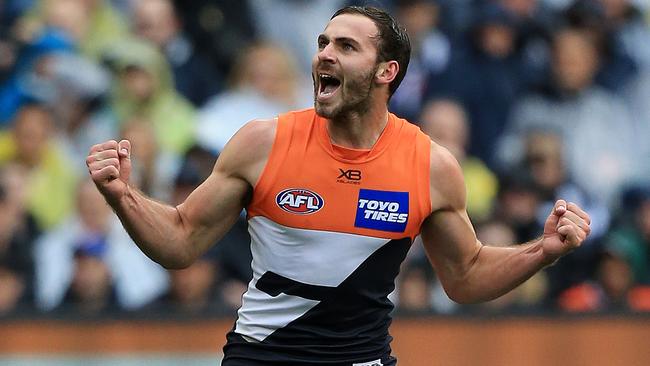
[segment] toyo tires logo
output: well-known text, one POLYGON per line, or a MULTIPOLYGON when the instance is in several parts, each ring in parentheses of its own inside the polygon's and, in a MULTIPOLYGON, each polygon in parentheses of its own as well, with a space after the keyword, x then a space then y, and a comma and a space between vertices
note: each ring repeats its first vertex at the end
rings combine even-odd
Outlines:
POLYGON ((293 188, 284 190, 277 194, 276 199, 276 204, 283 210, 290 213, 304 215, 311 214, 320 210, 324 205, 324 201, 322 197, 313 191, 305 189, 297 189, 293 188))
POLYGON ((409 192, 386 191, 361 189, 359 193, 355 223, 355 227, 365 228, 393 232, 404 232, 407 226, 409 214, 409 192))

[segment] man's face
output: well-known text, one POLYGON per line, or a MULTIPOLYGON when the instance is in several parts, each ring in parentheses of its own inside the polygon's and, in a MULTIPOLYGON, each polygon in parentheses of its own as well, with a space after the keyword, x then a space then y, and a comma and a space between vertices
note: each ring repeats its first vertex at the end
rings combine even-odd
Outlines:
POLYGON ((326 118, 333 119, 351 112, 365 113, 369 107, 372 96, 372 91, 375 87, 374 78, 378 67, 377 60, 377 44, 378 30, 372 20, 362 15, 343 14, 336 17, 329 22, 325 30, 318 38, 318 51, 313 58, 312 67, 312 76, 314 83, 314 101, 317 114, 326 118))

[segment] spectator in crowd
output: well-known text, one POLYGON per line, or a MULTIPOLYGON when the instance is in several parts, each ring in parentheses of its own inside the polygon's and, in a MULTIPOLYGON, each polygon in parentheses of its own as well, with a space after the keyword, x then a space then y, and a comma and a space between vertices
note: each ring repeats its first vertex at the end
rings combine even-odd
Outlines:
POLYGON ((56 127, 56 137, 58 145, 65 153, 68 161, 72 162, 74 169, 78 176, 85 175, 87 170, 85 163, 80 157, 87 153, 94 143, 117 137, 117 122, 106 104, 111 82, 110 75, 107 71, 88 59, 79 55, 69 54, 53 55, 49 69, 55 92, 50 99, 45 102, 52 112, 56 127))
POLYGON ((46 28, 55 28, 63 31, 78 43, 81 53, 93 59, 98 59, 114 42, 118 42, 128 34, 128 28, 119 14, 112 6, 109 0, 38 0, 32 9, 25 14, 17 23, 18 32, 25 39, 30 39, 34 33, 46 28))
POLYGON ((433 310, 432 298, 434 289, 433 287, 434 281, 437 281, 431 268, 425 261, 407 261, 401 268, 397 281, 397 289, 398 297, 395 302, 397 310, 401 313, 427 313, 433 310))
POLYGON ((18 18, 32 7, 33 7, 35 0, 4 0, 0 5, 0 20, 3 20, 0 23, 0 29, 4 32, 10 32, 10 29, 18 18))
POLYGON ((87 237, 85 241, 79 243, 73 254, 72 265, 72 275, 69 285, 61 302, 55 311, 70 312, 83 316, 115 313, 119 308, 115 293, 114 284, 110 269, 105 261, 106 243, 100 238, 87 237))
POLYGON ((215 68, 195 46, 189 38, 182 32, 182 25, 171 0, 142 0, 134 3, 133 16, 133 29, 136 35, 154 43, 164 55, 171 68, 176 90, 196 106, 202 106, 209 97, 219 92, 222 81, 215 68))
POLYGON ((36 239, 40 233, 33 217, 25 209, 24 194, 23 189, 25 182, 25 173, 20 166, 13 164, 6 164, 0 168, 0 315, 22 308, 30 308, 33 303, 33 291, 34 263, 32 251, 36 239))
POLYGON ((471 125, 469 152, 484 161, 489 167, 494 167, 493 153, 495 144, 502 132, 513 103, 526 85, 527 76, 523 74, 522 66, 519 55, 515 52, 516 26, 514 17, 499 5, 491 2, 481 7, 474 25, 465 42, 455 46, 447 70, 439 76, 435 76, 429 83, 430 88, 429 97, 448 97, 458 100, 467 111, 471 125))
POLYGON ((230 77, 231 84, 228 90, 212 98, 201 111, 198 119, 197 134, 197 139, 200 145, 217 152, 222 150, 228 140, 247 122, 260 116, 267 118, 272 118, 285 111, 306 107, 313 103, 309 93, 300 89, 298 81, 299 77, 293 58, 281 48, 273 44, 262 42, 249 47, 240 54, 230 77))
POLYGON ((571 287, 562 292, 558 299, 558 307, 564 311, 575 312, 620 311, 628 310, 637 311, 650 311, 650 190, 645 186, 635 186, 625 191, 622 201, 621 214, 617 223, 607 236, 604 249, 600 255, 599 261, 592 265, 596 272, 593 280, 586 280, 571 287))
MULTIPOLYGON (((452 1, 446 0, 434 0, 440 5, 442 16, 440 20, 440 28, 452 38, 459 36, 461 36, 472 28, 477 7, 484 4, 486 2, 479 2, 475 0, 456 0, 452 1)), ((356 0, 356 4, 361 5, 366 4, 361 0, 356 0)))
POLYGON ((0 1, 0 85, 2 85, 9 77, 14 69, 17 58, 19 45, 15 36, 11 31, 17 18, 26 10, 31 6, 31 1, 12 0, 0 1))
POLYGON ((605 252, 597 266, 597 280, 602 290, 601 309, 614 310, 624 310, 629 307, 628 296, 632 288, 635 284, 633 274, 629 263, 622 257, 605 252))
MULTIPOLYGON (((268 0, 264 1, 248 1, 251 9, 258 34, 275 43, 285 45, 288 49, 292 58, 296 60, 296 72, 300 75, 309 75, 311 72, 312 58, 317 47, 316 40, 329 20, 329 16, 346 4, 346 0, 313 0, 309 1, 279 0, 268 0), (282 19, 289 19, 292 21, 278 21, 282 19)), ((300 84, 303 87, 309 86, 300 84)))
POLYGON ((84 180, 78 185, 76 201, 76 213, 59 226, 47 233, 37 241, 35 253, 36 267, 36 295, 37 305, 44 310, 52 310, 60 306, 65 301, 69 301, 80 308, 86 308, 92 312, 109 310, 113 296, 118 306, 122 309, 132 310, 144 306, 165 291, 168 285, 168 277, 164 269, 147 258, 131 240, 90 180, 84 180))
POLYGON ((25 45, 19 56, 12 74, 0 87, 0 127, 6 127, 13 119, 16 113, 24 103, 36 101, 44 101, 52 99, 55 92, 49 72, 53 54, 74 53, 75 45, 69 37, 60 31, 50 29, 46 29, 25 45))
POLYGON ((646 187, 640 187, 629 189, 626 194, 626 203, 623 207, 624 212, 630 212, 627 216, 623 215, 623 218, 609 234, 607 241, 607 247, 609 251, 616 254, 625 260, 629 264, 634 283, 641 284, 650 285, 650 188, 646 187))
POLYGON ((520 163, 520 158, 524 156, 524 142, 527 132, 536 129, 553 129, 566 141, 573 141, 570 145, 565 146, 564 154, 568 173, 578 185, 584 188, 591 197, 599 197, 609 205, 613 203, 619 187, 632 177, 632 163, 640 151, 634 142, 633 123, 623 102, 614 95, 594 84, 594 78, 598 67, 599 57, 597 48, 588 32, 574 28, 564 28, 555 35, 553 46, 553 61, 550 85, 539 92, 527 96, 515 106, 505 133, 499 144, 499 156, 505 170, 520 163), (611 130, 617 130, 616 138, 612 138, 611 130))
POLYGON ((550 62, 550 49, 549 45, 553 27, 558 23, 558 16, 547 3, 549 1, 539 0, 497 0, 502 7, 513 16, 516 27, 516 38, 515 45, 516 53, 520 55, 524 74, 526 75, 530 84, 534 85, 538 85, 543 82, 548 65, 550 62))
POLYGON ((596 0, 602 5, 606 22, 605 25, 612 34, 614 41, 619 44, 623 52, 631 57, 636 64, 641 67, 646 68, 650 67, 650 41, 650 29, 642 12, 634 1, 628 0, 596 0))
POLYGON ((194 144, 182 158, 178 171, 174 178, 171 202, 175 204, 179 204, 183 202, 192 191, 211 174, 218 156, 218 154, 194 144))
POLYGON ((157 140, 152 121, 146 119, 146 117, 134 116, 122 125, 122 138, 130 140, 134 145, 132 152, 132 164, 131 179, 138 188, 148 195, 158 200, 170 203, 174 181, 180 167, 181 160, 180 156, 170 151, 163 150, 157 140))
POLYGON ((159 142, 162 149, 182 155, 194 142, 195 111, 192 104, 175 91, 173 84, 173 78, 168 63, 156 48, 142 40, 130 39, 125 39, 114 45, 105 56, 105 60, 115 69, 117 81, 112 100, 112 106, 120 122, 123 123, 135 115, 144 117, 153 122, 156 138, 159 142))
POLYGON ((616 6, 612 7, 608 11, 604 5, 604 0, 575 0, 562 15, 569 27, 580 29, 589 36, 597 49, 599 54, 598 70, 595 77, 596 83, 614 92, 618 92, 631 80, 636 76, 638 66, 629 50, 623 42, 621 31, 615 23, 619 22, 607 18, 614 15, 616 6))
POLYGON ((495 205, 494 210, 493 218, 506 223, 514 232, 518 242, 522 242, 525 238, 536 237, 542 234, 542 228, 539 224, 537 218, 539 207, 542 201, 540 193, 531 176, 525 170, 519 169, 513 169, 499 177, 499 188, 495 205))
POLYGON ((219 295, 218 288, 216 284, 219 276, 217 264, 210 255, 205 255, 188 267, 183 269, 173 270, 169 270, 170 284, 168 292, 158 299, 153 303, 145 308, 146 311, 158 311, 166 313, 170 311, 182 314, 205 314, 223 309, 223 302, 219 295))
POLYGON ((15 64, 17 58, 18 48, 17 44, 10 38, 6 36, 7 34, 0 29, 0 85, 3 85, 10 76, 15 64))
POLYGON ((451 51, 450 43, 446 35, 441 32, 438 28, 441 9, 437 1, 423 0, 399 0, 397 4, 396 14, 399 21, 404 25, 408 32, 412 48, 411 57, 406 75, 400 86, 391 98, 389 106, 392 112, 411 121, 417 121, 424 103, 424 98, 432 75, 440 74, 447 68, 451 51))
POLYGON ((633 283, 630 269, 628 264, 621 258, 608 252, 604 252, 598 264, 595 280, 582 282, 568 288, 561 293, 557 299, 557 309, 566 312, 578 313, 579 312, 596 312, 629 310, 628 305, 628 294, 633 283))
POLYGON ((642 184, 650 182, 650 164, 647 163, 650 161, 650 143, 648 143, 648 136, 650 136, 650 103, 647 102, 650 100, 650 67, 645 67, 640 72, 639 76, 630 81, 623 91, 623 96, 632 119, 634 136, 635 139, 633 143, 638 148, 638 153, 633 162, 633 175, 632 180, 636 183, 642 184))
MULTIPOLYGON (((196 48, 206 52, 214 64, 219 75, 229 75, 237 54, 244 48, 251 44, 257 37, 255 24, 250 7, 250 0, 201 0, 185 1, 175 0, 176 8, 184 30, 192 40, 196 42, 196 48)), ((279 19, 286 19, 284 15, 279 19)))
POLYGON ((45 106, 38 104, 26 104, 21 107, 14 120, 11 130, 0 133, 0 164, 15 163, 21 167, 27 172, 26 189, 26 208, 34 217, 40 229, 47 230, 60 223, 72 209, 74 199, 75 177, 72 165, 59 148, 53 136, 54 125, 50 111, 45 106))
POLYGON ((422 130, 427 134, 437 143, 448 149, 460 163, 465 181, 468 198, 467 203, 467 209, 472 219, 480 221, 487 218, 491 213, 493 204, 498 188, 497 178, 481 160, 468 154, 467 150, 470 132, 467 117, 461 105, 451 100, 432 100, 424 106, 420 120, 422 130))

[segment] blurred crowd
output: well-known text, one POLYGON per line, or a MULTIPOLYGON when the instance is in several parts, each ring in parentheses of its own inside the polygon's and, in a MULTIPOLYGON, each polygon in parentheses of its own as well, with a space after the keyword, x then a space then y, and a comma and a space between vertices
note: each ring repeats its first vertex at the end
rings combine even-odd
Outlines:
POLYGON ((343 5, 374 5, 390 9, 410 33, 413 51, 406 78, 390 102, 390 110, 412 121, 457 158, 465 174, 469 212, 482 243, 507 246, 540 237, 543 223, 557 197, 578 203, 592 216, 592 234, 584 245, 505 296, 485 304, 460 306, 448 300, 417 240, 408 256, 391 297, 400 313, 417 313, 640 312, 650 312, 650 141, 650 3, 639 0, 205 0, 186 2, 167 0, 0 0, 0 315, 44 313, 83 316, 123 313, 208 314, 218 311, 233 314, 251 277, 249 239, 244 214, 222 241, 186 270, 164 270, 139 251, 87 176, 84 158, 92 145, 112 138, 132 140, 133 182, 141 190, 159 201, 178 204, 211 173, 213 164, 230 137, 246 122, 255 118, 271 118, 284 111, 312 106, 313 98, 310 71, 317 38, 332 14, 343 5))

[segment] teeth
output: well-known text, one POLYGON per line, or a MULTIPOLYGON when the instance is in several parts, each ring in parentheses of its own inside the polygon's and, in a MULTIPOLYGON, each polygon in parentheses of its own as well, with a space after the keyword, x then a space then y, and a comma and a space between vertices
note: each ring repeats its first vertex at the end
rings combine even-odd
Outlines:
POLYGON ((318 75, 320 83, 319 87, 319 91, 320 95, 324 96, 328 96, 334 93, 338 86, 334 84, 340 84, 340 81, 335 77, 329 74, 319 73, 318 75))

